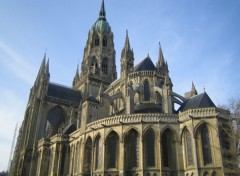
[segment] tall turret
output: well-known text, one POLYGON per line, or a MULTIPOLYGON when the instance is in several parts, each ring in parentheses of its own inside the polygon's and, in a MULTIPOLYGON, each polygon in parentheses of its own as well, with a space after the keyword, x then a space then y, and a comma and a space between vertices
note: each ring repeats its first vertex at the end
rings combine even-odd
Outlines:
MULTIPOLYGON (((88 91, 88 86, 92 83, 92 88, 93 96, 96 96, 99 90, 98 90, 102 82, 104 88, 111 83, 117 78, 116 66, 115 61, 115 52, 113 38, 113 34, 110 26, 108 22, 107 23, 105 8, 104 1, 102 1, 98 19, 94 24, 89 32, 87 41, 86 45, 84 49, 84 53, 82 62, 81 67, 81 71, 79 81, 75 75, 73 87, 79 89, 83 92, 88 91)), ((88 97, 86 95, 84 98, 88 97)))
POLYGON ((133 71, 134 65, 134 54, 132 49, 131 49, 128 35, 128 31, 126 31, 126 36, 124 48, 122 49, 121 58, 121 79, 124 80, 126 79, 128 74, 132 71, 133 71))

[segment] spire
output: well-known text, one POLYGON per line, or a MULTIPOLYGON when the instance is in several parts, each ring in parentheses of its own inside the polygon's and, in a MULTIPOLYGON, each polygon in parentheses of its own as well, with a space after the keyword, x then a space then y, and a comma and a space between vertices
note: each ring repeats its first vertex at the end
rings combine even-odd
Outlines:
POLYGON ((158 61, 159 67, 162 67, 164 64, 164 58, 161 46, 160 41, 159 44, 159 54, 158 61))
POLYGON ((167 74, 169 72, 167 60, 165 63, 167 74))
POLYGON ((195 95, 199 94, 198 93, 192 80, 192 86, 191 93, 192 91, 192 96, 195 95))
POLYGON ((36 83, 40 82, 40 80, 45 71, 46 59, 46 52, 45 52, 41 65, 35 82, 36 83))
POLYGON ((99 14, 99 19, 106 19, 106 15, 105 11, 104 0, 102 0, 101 8, 99 14))
POLYGON ((79 80, 79 65, 77 65, 77 67, 75 75, 73 81, 73 87, 79 80))
POLYGON ((172 82, 170 76, 169 78, 169 74, 166 74, 165 79, 165 85, 168 85, 166 86, 171 85, 172 85, 172 82))
POLYGON ((125 51, 127 51, 131 50, 129 39, 128 34, 128 30, 126 30, 126 34, 125 45, 124 44, 125 51))
POLYGON ((45 70, 45 73, 48 77, 49 75, 49 58, 48 58, 45 70))

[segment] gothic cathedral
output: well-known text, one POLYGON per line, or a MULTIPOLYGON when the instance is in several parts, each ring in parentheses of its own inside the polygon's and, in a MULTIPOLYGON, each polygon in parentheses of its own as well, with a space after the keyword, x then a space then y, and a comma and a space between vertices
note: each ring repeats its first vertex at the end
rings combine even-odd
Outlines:
POLYGON ((223 121, 229 122, 229 112, 216 107, 206 92, 199 94, 192 83, 192 89, 183 96, 176 93, 172 90, 173 84, 169 75, 168 65, 164 58, 163 51, 159 46, 158 63, 154 64, 149 55, 138 64, 134 64, 134 55, 127 32, 120 59, 121 67, 120 79, 117 79, 113 33, 106 17, 104 2, 102 0, 99 16, 89 31, 80 70, 77 68, 73 81, 72 87, 63 86, 50 81, 49 64, 45 54, 34 84, 31 90, 23 122, 20 130, 10 171, 10 176, 120 176, 224 176, 225 172, 223 149, 231 145, 225 143, 224 132, 218 124, 223 121), (175 109, 174 104, 178 104, 179 108, 175 109))

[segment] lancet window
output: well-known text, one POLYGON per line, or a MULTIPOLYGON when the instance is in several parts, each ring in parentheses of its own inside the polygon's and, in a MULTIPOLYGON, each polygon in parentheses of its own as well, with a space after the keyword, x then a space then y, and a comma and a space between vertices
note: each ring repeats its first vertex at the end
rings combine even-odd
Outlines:
POLYGON ((211 148, 209 135, 209 131, 207 126, 205 125, 203 125, 201 129, 201 137, 202 145, 202 149, 204 164, 211 164, 212 162, 211 148))
POLYGON ((144 142, 145 150, 144 148, 145 154, 145 158, 146 166, 151 167, 155 166, 155 134, 153 130, 153 128, 152 130, 151 128, 147 130, 144 136, 144 142))
POLYGON ((130 169, 138 167, 139 163, 139 136, 137 131, 133 129, 131 130, 130 130, 126 136, 125 143, 125 162, 127 166, 128 169, 130 169))
POLYGON ((117 168, 118 153, 119 149, 119 138, 115 131, 111 132, 108 136, 106 140, 106 150, 107 166, 109 168, 117 168))
POLYGON ((144 96, 144 101, 150 101, 150 89, 148 80, 145 80, 144 85, 144 95, 143 98, 144 96))

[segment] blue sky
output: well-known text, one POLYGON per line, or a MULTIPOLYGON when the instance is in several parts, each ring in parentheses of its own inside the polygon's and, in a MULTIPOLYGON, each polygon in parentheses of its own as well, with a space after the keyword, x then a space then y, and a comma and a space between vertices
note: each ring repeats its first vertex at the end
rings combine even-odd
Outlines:
MULTIPOLYGON (((240 64, 240 16, 240 0, 169 0, 126 0, 116 1, 105 0, 106 14, 114 35, 117 67, 119 74, 120 54, 124 44, 126 29, 128 29, 130 42, 135 54, 135 65, 149 53, 153 61, 157 63, 158 51, 158 43, 160 42, 166 59, 168 63, 171 77, 174 85, 173 90, 179 94, 183 94, 191 89, 191 84, 193 80, 199 93, 203 92, 204 87, 216 105, 226 104, 230 98, 239 98, 240 82, 239 68, 240 64)), ((101 0, 38 0, 34 1, 24 0, 0 0, 0 106, 0 170, 6 170, 15 126, 18 121, 22 121, 30 89, 34 81, 45 51, 47 51, 47 56, 50 60, 50 67, 51 81, 70 86, 79 60, 81 64, 83 49, 86 43, 88 31, 97 19, 101 0)))

